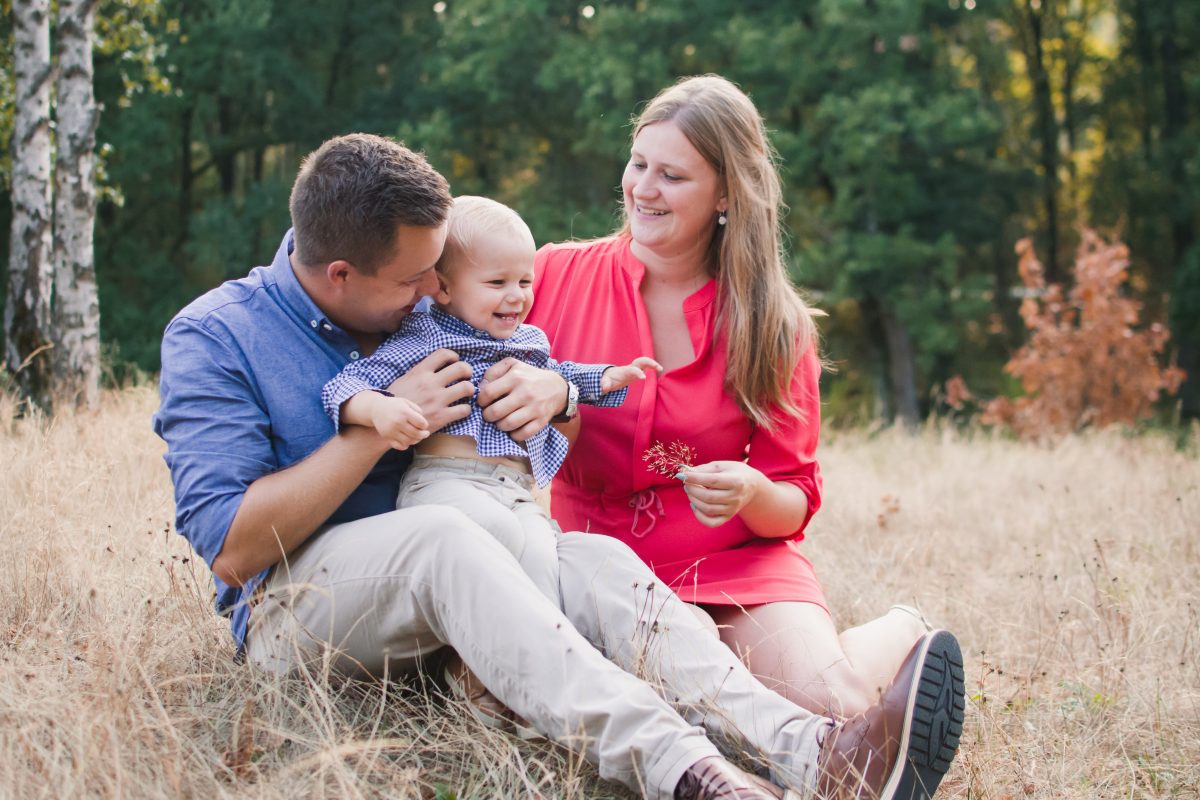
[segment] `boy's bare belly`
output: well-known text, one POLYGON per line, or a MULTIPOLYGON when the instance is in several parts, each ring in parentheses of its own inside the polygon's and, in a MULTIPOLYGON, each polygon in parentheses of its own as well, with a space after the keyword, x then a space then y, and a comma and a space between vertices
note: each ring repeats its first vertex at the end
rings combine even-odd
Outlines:
POLYGON ((530 472, 530 464, 527 458, 509 456, 487 457, 478 454, 476 441, 473 437, 440 433, 435 433, 415 447, 415 451, 418 455, 444 457, 466 458, 516 469, 526 473, 530 472))

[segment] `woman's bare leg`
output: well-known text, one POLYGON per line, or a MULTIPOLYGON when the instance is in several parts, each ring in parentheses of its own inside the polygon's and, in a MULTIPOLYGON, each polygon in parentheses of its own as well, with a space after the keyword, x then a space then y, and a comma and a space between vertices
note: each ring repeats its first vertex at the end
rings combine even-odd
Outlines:
POLYGON ((817 604, 798 602, 775 602, 750 607, 704 606, 718 626, 722 640, 735 651, 762 682, 790 700, 816 713, 833 716, 852 716, 869 708, 890 682, 906 655, 924 630, 919 621, 903 612, 894 612, 850 631, 848 649, 843 635, 839 636, 828 613, 817 604))

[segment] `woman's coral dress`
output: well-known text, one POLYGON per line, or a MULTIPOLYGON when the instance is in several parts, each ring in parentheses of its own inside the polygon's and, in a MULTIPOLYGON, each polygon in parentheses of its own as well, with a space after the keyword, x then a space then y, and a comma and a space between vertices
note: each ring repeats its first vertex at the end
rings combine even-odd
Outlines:
MULTIPOLYGON (((792 398, 804 413, 803 421, 779 414, 780 423, 771 431, 752 425, 724 389, 725 350, 723 338, 713 336, 717 320, 716 281, 710 281, 684 301, 684 312, 696 357, 692 363, 633 384, 622 408, 582 408, 582 432, 552 485, 552 512, 564 530, 606 534, 625 542, 684 599, 696 603, 751 605, 776 601, 826 603, 810 562, 800 551, 803 530, 820 503, 821 477, 814 455, 819 433, 818 360, 811 349, 802 360, 791 383, 792 398), (788 538, 766 539, 755 536, 738 517, 714 529, 703 526, 694 516, 680 481, 651 472, 641 456, 652 444, 679 441, 698 450, 697 464, 720 460, 744 460, 773 480, 794 482, 809 498, 808 512, 788 538)), ((618 237, 589 243, 548 245, 537 253, 533 309, 527 321, 547 331, 555 358, 580 362, 624 364, 655 351, 639 287, 646 268, 631 254, 628 239, 618 237)))

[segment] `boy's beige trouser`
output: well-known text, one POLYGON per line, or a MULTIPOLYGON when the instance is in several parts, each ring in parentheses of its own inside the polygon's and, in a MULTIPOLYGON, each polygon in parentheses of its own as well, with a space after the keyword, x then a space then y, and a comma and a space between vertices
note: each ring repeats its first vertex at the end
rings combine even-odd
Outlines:
POLYGON ((561 534, 558 526, 531 494, 533 479, 513 468, 472 459, 417 455, 405 473, 400 485, 397 506, 403 508, 420 505, 442 505, 458 509, 486 530, 515 557, 522 570, 543 593, 559 606, 557 539, 561 534))
POLYGON ((569 533, 558 538, 560 605, 544 598, 503 545, 455 509, 438 506, 417 506, 320 530, 273 570, 251 614, 246 653, 252 662, 272 671, 287 671, 333 647, 337 666, 348 673, 407 670, 448 643, 497 697, 542 732, 587 757, 605 777, 641 790, 648 797, 668 799, 688 766, 718 752, 708 736, 753 750, 771 763, 774 778, 800 790, 814 786, 819 736, 830 723, 766 689, 624 545, 606 536, 569 533), (650 674, 649 682, 632 674, 633 669, 650 674))

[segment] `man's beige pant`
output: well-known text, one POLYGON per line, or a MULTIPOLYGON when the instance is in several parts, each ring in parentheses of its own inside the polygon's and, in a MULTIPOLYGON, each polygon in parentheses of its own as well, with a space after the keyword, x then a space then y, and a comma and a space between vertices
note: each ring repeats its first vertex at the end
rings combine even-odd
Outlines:
POLYGON ((775 778, 800 790, 814 785, 818 738, 830 723, 790 703, 764 687, 624 545, 606 536, 569 533, 557 538, 560 604, 544 598, 503 545, 457 510, 440 506, 418 506, 323 529, 274 569, 251 616, 246 652, 253 664, 284 672, 332 647, 337 667, 349 673, 409 669, 444 645, 450 644, 495 695, 544 734, 585 755, 605 777, 642 790, 650 798, 670 798, 684 771, 696 761, 718 753, 709 736, 750 748, 772 763, 775 778), (651 675, 649 682, 633 675, 634 670, 651 675))

